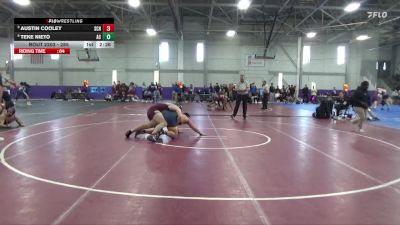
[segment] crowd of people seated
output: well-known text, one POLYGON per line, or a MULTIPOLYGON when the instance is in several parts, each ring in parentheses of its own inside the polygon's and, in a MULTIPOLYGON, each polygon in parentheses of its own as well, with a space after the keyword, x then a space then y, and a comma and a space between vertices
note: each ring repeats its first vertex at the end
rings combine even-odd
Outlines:
POLYGON ((233 84, 227 85, 221 85, 217 83, 214 85, 210 84, 207 88, 206 84, 203 88, 194 88, 191 83, 188 88, 183 82, 177 82, 172 84, 172 97, 175 102, 180 104, 184 102, 209 102, 208 108, 218 106, 216 107, 221 107, 225 109, 226 104, 232 99, 233 88, 233 84))
POLYGON ((390 108, 392 104, 393 106, 394 101, 398 100, 399 96, 400 87, 397 87, 391 94, 385 89, 381 88, 377 88, 376 93, 376 95, 372 104, 372 109, 378 108, 379 104, 381 106, 381 110, 383 110, 385 107, 388 111, 390 108))
POLYGON ((332 92, 328 94, 328 96, 319 102, 320 104, 316 109, 315 113, 313 113, 313 117, 321 119, 327 119, 331 118, 335 120, 340 120, 350 118, 352 118, 352 116, 349 111, 350 111, 351 105, 351 100, 347 92, 343 91, 339 92, 334 88, 332 92))
POLYGON ((386 76, 384 80, 386 81, 386 85, 387 84, 392 88, 397 89, 400 85, 400 74, 395 74, 392 76, 386 76))
MULTIPOLYGON (((185 84, 176 82, 177 83, 172 84, 173 94, 173 100, 178 103, 187 102, 194 102, 192 101, 201 102, 205 101, 207 102, 211 102, 216 99, 220 100, 217 102, 221 102, 222 95, 228 101, 236 101, 236 84, 231 83, 227 84, 223 84, 215 83, 216 85, 210 84, 201 88, 194 89, 192 83, 188 88, 185 84)), ((298 99, 295 95, 296 91, 296 85, 283 86, 283 88, 275 87, 272 82, 269 88, 265 92, 268 92, 269 100, 274 102, 293 103, 298 99)), ((256 104, 261 103, 264 95, 264 88, 263 87, 267 84, 262 84, 258 87, 254 82, 250 84, 249 97, 249 103, 256 104)))
POLYGON ((144 100, 147 102, 147 101, 157 103, 162 99, 163 93, 162 87, 161 84, 156 82, 156 83, 151 82, 151 83, 147 88, 145 83, 143 83, 143 87, 144 87, 142 95, 144 100))
POLYGON ((134 83, 132 81, 129 85, 129 87, 126 83, 122 83, 119 81, 116 82, 113 82, 111 95, 107 95, 106 98, 107 101, 120 101, 124 102, 128 101, 132 101, 137 98, 136 93, 136 87, 134 83))
MULTIPOLYGON (((113 82, 112 90, 111 94, 108 94, 105 98, 106 101, 118 101, 125 102, 129 101, 129 102, 141 100, 137 94, 137 86, 134 82, 130 82, 129 85, 122 83, 119 80, 117 83, 113 82)), ((159 102, 162 98, 162 88, 161 84, 152 82, 148 87, 145 83, 143 83, 142 96, 142 100, 146 102, 153 102, 155 103, 159 102)))
POLYGON ((397 86, 395 90, 392 92, 391 97, 392 97, 394 101, 400 102, 400 85, 398 86, 397 86))
POLYGON ((52 92, 51 95, 51 99, 61 99, 66 101, 71 100, 81 100, 90 101, 91 99, 88 88, 83 87, 82 89, 80 88, 75 89, 69 88, 68 88, 64 91, 63 92, 60 88, 57 92, 52 92))
MULTIPOLYGON (((315 112, 313 116, 317 118, 331 118, 336 119, 355 118, 349 111, 354 107, 355 103, 353 99, 355 93, 351 93, 351 97, 349 97, 349 93, 345 91, 337 92, 335 87, 332 92, 328 94, 327 98, 321 101, 315 112)), ((383 110, 385 106, 388 111, 392 103, 392 98, 385 89, 377 88, 375 94, 367 94, 366 118, 373 121, 380 119, 375 115, 374 110, 381 106, 381 110, 383 110)), ((393 92, 398 92, 400 88, 393 92)), ((397 94, 399 93, 393 93, 392 96, 397 94)))
MULTIPOLYGON (((284 85, 280 88, 272 83, 268 86, 264 81, 259 88, 255 82, 250 84, 248 103, 257 104, 261 102, 268 96, 268 102, 295 103, 312 103, 316 104, 320 103, 324 100, 329 100, 332 104, 330 116, 339 117, 346 117, 350 105, 349 101, 348 92, 338 91, 335 87, 329 92, 325 91, 323 97, 314 86, 311 90, 306 84, 300 91, 299 96, 296 95, 296 85, 284 85)), ((232 83, 226 84, 215 83, 201 88, 195 88, 191 83, 187 86, 182 82, 176 82, 172 84, 172 98, 176 103, 193 102, 208 102, 209 109, 215 108, 224 110, 228 108, 232 108, 231 103, 236 100, 236 84, 232 83)), ((128 85, 119 81, 113 84, 112 90, 112 94, 109 99, 111 100, 130 101, 138 100, 136 84, 132 82, 128 85)), ((143 101, 157 103, 162 99, 163 91, 161 84, 152 82, 148 87, 143 82, 142 97, 143 101)), ((378 96, 373 99, 378 99, 378 104, 390 108, 392 98, 398 98, 400 95, 400 86, 390 95, 384 91, 378 91, 378 96)), ((375 107, 372 105, 372 109, 375 107)))
MULTIPOLYGON (((187 102, 193 102, 194 100, 195 95, 195 91, 192 84, 188 87, 182 82, 177 82, 172 84, 172 97, 174 101, 178 103, 187 102)), ((200 99, 201 101, 203 100, 201 99, 200 99)))
POLYGON ((294 85, 290 85, 286 87, 283 84, 282 88, 279 88, 277 85, 274 89, 273 84, 271 84, 270 89, 270 93, 274 93, 273 98, 270 100, 273 101, 285 103, 292 103, 296 102, 297 98, 295 95, 296 90, 296 86, 294 85))

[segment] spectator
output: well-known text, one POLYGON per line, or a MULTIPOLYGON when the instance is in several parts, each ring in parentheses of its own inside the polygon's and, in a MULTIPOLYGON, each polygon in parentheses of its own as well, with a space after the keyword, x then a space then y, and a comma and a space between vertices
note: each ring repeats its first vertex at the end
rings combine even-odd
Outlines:
POLYGON ((202 91, 202 94, 209 94, 209 89, 205 84, 202 91))
POLYGON ((335 96, 337 96, 337 91, 335 87, 333 87, 332 95, 335 96))
POLYGON ((309 101, 309 89, 307 85, 306 84, 302 90, 303 97, 303 101, 304 103, 308 103, 309 101))
POLYGON ((233 92, 234 86, 231 82, 228 86, 228 97, 231 101, 233 98, 233 92))
POLYGON ((127 94, 129 101, 133 101, 133 100, 137 99, 136 92, 136 87, 134 83, 132 82, 131 82, 128 88, 128 94, 127 94))
POLYGON ((163 89, 161 83, 158 83, 157 86, 158 91, 159 89, 160 95, 161 100, 163 97, 163 89))
POLYGON ((272 82, 269 88, 269 91, 270 101, 273 102, 275 101, 275 94, 274 96, 275 92, 275 88, 273 83, 272 82))
POLYGON ((391 96, 394 97, 399 97, 399 91, 397 90, 395 90, 393 91, 391 96))
POLYGON ((346 110, 349 106, 349 101, 348 97, 344 92, 340 92, 337 99, 336 98, 334 107, 336 111, 336 114, 339 114, 342 110, 346 110))
POLYGON ((256 104, 258 101, 257 87, 254 82, 250 84, 250 92, 252 103, 256 104))
POLYGON ((209 89, 209 93, 213 93, 214 91, 214 89, 211 83, 210 82, 209 89))
POLYGON ((352 123, 355 124, 357 123, 358 125, 359 132, 364 132, 363 127, 363 123, 366 118, 367 114, 367 108, 368 110, 370 104, 369 101, 368 91, 369 83, 368 81, 363 81, 361 84, 353 94, 351 102, 354 107, 354 109, 358 116, 358 118, 353 120, 352 123))
POLYGON ((311 101, 313 104, 317 104, 318 103, 317 96, 317 90, 315 86, 313 86, 311 90, 311 101))
POLYGON ((384 108, 384 106, 386 106, 388 111, 390 109, 391 101, 390 97, 386 90, 383 90, 382 93, 381 109, 382 111, 384 108))
POLYGON ((289 90, 289 92, 290 102, 294 102, 296 100, 295 95, 296 90, 296 86, 292 85, 290 85, 289 90))
POLYGON ((262 100, 263 104, 262 109, 265 110, 268 108, 269 93, 269 89, 267 84, 265 80, 264 80, 262 84, 262 94, 263 92, 262 100))
POLYGON ((111 95, 114 96, 116 95, 116 83, 114 80, 112 87, 112 91, 111 95))
POLYGON ((154 86, 153 97, 153 103, 158 103, 160 100, 161 96, 160 89, 159 90, 158 86, 154 86))
POLYGON ((192 102, 194 98, 194 89, 192 84, 191 83, 189 87, 188 94, 189 102, 192 102))
POLYGON ((218 94, 220 92, 220 88, 221 89, 219 84, 217 82, 215 88, 214 86, 214 91, 218 94))

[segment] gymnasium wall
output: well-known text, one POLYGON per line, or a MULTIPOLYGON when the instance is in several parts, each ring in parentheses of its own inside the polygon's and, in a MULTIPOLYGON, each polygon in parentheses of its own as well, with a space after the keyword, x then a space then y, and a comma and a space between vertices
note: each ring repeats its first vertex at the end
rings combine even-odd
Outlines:
MULTIPOLYGON (((90 85, 98 86, 111 84, 111 76, 112 70, 118 70, 118 80, 125 82, 132 81, 141 85, 144 81, 147 85, 153 81, 153 71, 157 69, 159 45, 160 41, 168 41, 170 54, 169 61, 160 63, 160 82, 165 86, 169 86, 178 79, 178 72, 182 72, 184 76, 184 82, 198 87, 211 83, 222 83, 237 82, 240 72, 245 72, 248 81, 260 84, 264 79, 277 85, 277 74, 281 72, 284 76, 284 84, 296 84, 297 39, 281 42, 281 45, 276 45, 277 52, 275 60, 266 60, 265 66, 246 66, 246 56, 262 51, 262 43, 258 40, 248 40, 239 37, 232 39, 226 37, 205 41, 205 62, 196 62, 196 43, 205 39, 191 40, 184 40, 183 51, 183 69, 178 69, 178 41, 145 37, 125 41, 117 40, 114 49, 98 49, 97 52, 100 58, 100 62, 78 62, 75 50, 69 55, 61 55, 60 60, 52 61, 48 55, 44 55, 44 64, 35 65, 30 63, 30 55, 24 55, 22 60, 15 61, 15 80, 20 81, 25 81, 34 85, 66 85, 71 86, 80 85, 84 79, 90 80, 90 85)), ((365 77, 376 82, 376 72, 372 66, 379 58, 390 59, 390 53, 379 50, 372 51, 367 50, 377 46, 376 42, 327 43, 323 40, 310 42, 305 39, 304 45, 311 45, 311 62, 303 66, 301 85, 317 82, 317 89, 331 89, 335 87, 340 89, 345 82, 350 83, 351 88, 355 88, 365 77), (339 45, 347 45, 347 57, 345 65, 337 65, 337 49, 339 45)), ((9 40, 2 39, 0 43, 1 48, 0 59, 3 66, 5 61, 9 54, 9 40)))

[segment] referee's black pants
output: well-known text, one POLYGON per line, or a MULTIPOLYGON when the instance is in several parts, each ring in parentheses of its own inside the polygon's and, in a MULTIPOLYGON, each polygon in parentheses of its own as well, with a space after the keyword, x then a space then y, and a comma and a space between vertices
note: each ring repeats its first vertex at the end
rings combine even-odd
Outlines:
POLYGON ((263 97, 262 102, 263 104, 262 109, 267 109, 268 108, 268 104, 269 96, 268 94, 264 94, 263 97))
POLYGON ((243 113, 243 117, 246 118, 247 111, 247 107, 248 95, 246 94, 247 95, 242 95, 238 94, 236 99, 236 103, 233 114, 234 118, 236 116, 239 108, 240 103, 242 102, 243 104, 242 103, 243 113))

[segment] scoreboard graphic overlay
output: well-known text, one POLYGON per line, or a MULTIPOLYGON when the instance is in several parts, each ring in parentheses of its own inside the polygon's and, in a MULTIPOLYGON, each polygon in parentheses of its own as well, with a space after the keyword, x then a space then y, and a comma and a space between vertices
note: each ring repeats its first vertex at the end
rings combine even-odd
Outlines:
POLYGON ((70 54, 71 49, 108 48, 114 48, 115 34, 114 18, 14 18, 14 54, 70 54))

